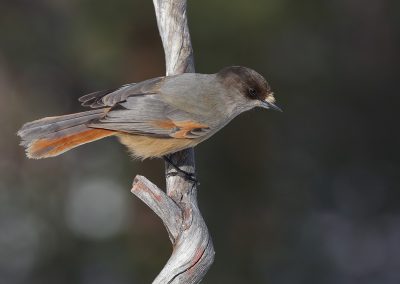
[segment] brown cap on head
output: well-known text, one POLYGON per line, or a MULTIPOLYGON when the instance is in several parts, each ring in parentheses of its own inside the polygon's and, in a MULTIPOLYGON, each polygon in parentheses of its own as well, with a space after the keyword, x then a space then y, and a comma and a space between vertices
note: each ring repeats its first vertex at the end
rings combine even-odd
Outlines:
POLYGON ((275 100, 274 95, 268 83, 264 77, 255 71, 251 69, 246 67, 236 66, 232 66, 221 69, 217 74, 223 81, 225 86, 230 87, 239 88, 242 94, 251 100, 258 100, 264 103, 264 107, 273 109, 280 110, 277 106, 274 105, 275 100))

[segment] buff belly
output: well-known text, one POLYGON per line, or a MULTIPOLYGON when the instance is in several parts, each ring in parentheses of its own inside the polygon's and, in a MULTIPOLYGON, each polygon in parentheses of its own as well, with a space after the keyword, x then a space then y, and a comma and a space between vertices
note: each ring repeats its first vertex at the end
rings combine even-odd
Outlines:
POLYGON ((146 159, 147 158, 159 157, 188 148, 196 146, 200 141, 196 139, 157 138, 144 136, 121 133, 115 134, 119 138, 120 142, 126 146, 134 158, 146 159))

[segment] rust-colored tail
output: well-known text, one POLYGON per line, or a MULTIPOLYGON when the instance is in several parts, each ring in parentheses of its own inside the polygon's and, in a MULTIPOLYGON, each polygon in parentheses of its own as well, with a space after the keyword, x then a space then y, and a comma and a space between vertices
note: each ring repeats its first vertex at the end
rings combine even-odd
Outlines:
POLYGON ((67 151, 83 144, 91 142, 106 137, 111 136, 116 134, 117 132, 103 129, 90 128, 86 126, 87 123, 104 115, 104 109, 90 111, 68 115, 45 118, 25 124, 18 132, 18 134, 22 139, 21 145, 23 145, 26 149, 27 157, 36 159, 52 157, 59 155, 67 151))
POLYGON ((65 152, 83 144, 98 140, 102 138, 110 136, 116 133, 113 131, 101 129, 86 129, 74 134, 62 136, 62 137, 50 139, 44 138, 33 141, 26 149, 26 153, 28 157, 36 159, 52 157, 59 155, 65 152))

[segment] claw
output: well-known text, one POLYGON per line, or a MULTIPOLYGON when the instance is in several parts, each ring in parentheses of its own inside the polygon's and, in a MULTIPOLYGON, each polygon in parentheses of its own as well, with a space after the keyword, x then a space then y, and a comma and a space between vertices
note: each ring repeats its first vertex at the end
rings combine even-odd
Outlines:
POLYGON ((199 182, 197 179, 194 174, 195 173, 190 173, 185 171, 181 169, 176 165, 175 165, 169 157, 165 156, 164 155, 163 159, 177 171, 173 172, 169 172, 167 175, 167 177, 174 176, 180 176, 191 182, 195 185, 197 186, 201 184, 199 182))

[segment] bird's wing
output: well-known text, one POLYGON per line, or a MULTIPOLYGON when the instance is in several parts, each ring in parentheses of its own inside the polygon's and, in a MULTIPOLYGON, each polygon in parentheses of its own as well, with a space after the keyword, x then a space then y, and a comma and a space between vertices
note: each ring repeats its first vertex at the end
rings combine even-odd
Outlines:
POLYGON ((98 108, 117 105, 116 104, 124 101, 130 96, 150 94, 154 94, 158 92, 160 84, 162 83, 165 77, 158 77, 137 83, 133 83, 124 85, 118 88, 94 92, 83 96, 79 98, 79 100, 83 106, 87 106, 93 108, 98 108))
POLYGON ((195 139, 206 135, 210 130, 210 126, 205 123, 204 117, 183 111, 169 104, 162 99, 162 95, 158 94, 149 94, 141 95, 137 94, 132 96, 128 96, 122 101, 114 105, 103 118, 93 122, 88 125, 90 127, 106 129, 119 131, 138 135, 142 135, 165 138, 195 139))

